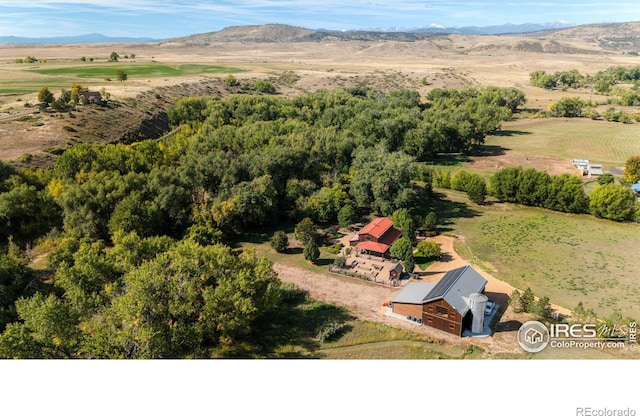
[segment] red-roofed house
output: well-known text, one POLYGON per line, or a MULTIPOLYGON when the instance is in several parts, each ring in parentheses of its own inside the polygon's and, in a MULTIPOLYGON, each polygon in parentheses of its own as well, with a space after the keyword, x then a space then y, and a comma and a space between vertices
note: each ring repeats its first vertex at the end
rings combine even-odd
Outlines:
POLYGON ((393 223, 389 218, 383 217, 374 220, 368 224, 357 233, 357 238, 352 239, 350 243, 357 248, 359 252, 366 254, 370 254, 383 257, 389 257, 389 247, 402 235, 401 231, 393 227, 393 223))

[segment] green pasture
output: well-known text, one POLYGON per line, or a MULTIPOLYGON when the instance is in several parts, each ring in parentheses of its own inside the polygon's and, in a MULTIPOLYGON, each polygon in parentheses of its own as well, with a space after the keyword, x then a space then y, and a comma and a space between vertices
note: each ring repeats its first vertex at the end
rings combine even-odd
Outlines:
POLYGON ((636 224, 624 224, 603 220, 587 215, 564 214, 546 210, 499 203, 492 203, 481 206, 472 204, 463 193, 446 190, 436 190, 446 196, 432 205, 444 223, 441 228, 464 237, 457 245, 458 252, 468 260, 487 270, 497 278, 508 282, 520 289, 530 287, 537 296, 548 296, 553 303, 572 309, 581 301, 586 308, 591 308, 601 317, 607 316, 616 311, 633 318, 640 318, 640 290, 639 283, 640 257, 637 252, 640 245, 640 226, 636 224))
POLYGON ((564 119, 550 118, 548 119, 524 119, 504 123, 499 134, 487 137, 486 145, 502 148, 505 152, 512 152, 523 155, 532 155, 571 160, 575 158, 584 158, 596 163, 602 163, 606 169, 612 167, 622 167, 629 156, 640 154, 640 129, 637 124, 628 124, 586 119, 564 119))
POLYGON ((141 79, 166 78, 205 75, 226 74, 242 72, 241 69, 216 65, 194 64, 137 63, 127 63, 115 62, 113 63, 85 64, 81 65, 73 64, 64 65, 56 64, 47 64, 25 67, 15 66, 5 69, 0 79, 0 95, 17 94, 24 94, 38 92, 44 85, 53 90, 65 88, 69 89, 73 83, 87 84, 110 79, 117 83, 117 72, 122 69, 127 75, 129 80, 141 79))
POLYGON ((68 66, 34 69, 30 71, 41 75, 54 76, 62 76, 76 78, 103 78, 110 77, 115 78, 118 71, 122 70, 131 78, 179 77, 192 75, 232 73, 240 72, 240 69, 214 65, 190 64, 180 64, 174 65, 158 63, 123 64, 114 62, 109 64, 68 66))

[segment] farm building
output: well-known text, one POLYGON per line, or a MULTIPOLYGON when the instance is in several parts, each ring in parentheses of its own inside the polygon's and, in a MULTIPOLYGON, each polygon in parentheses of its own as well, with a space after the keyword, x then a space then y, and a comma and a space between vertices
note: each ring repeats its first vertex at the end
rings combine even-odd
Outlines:
POLYGON ((598 176, 604 174, 603 168, 601 164, 592 164, 589 160, 585 159, 573 159, 572 163, 582 174, 582 176, 598 176))
POLYGON ((398 263, 396 265, 389 270, 389 279, 396 279, 394 280, 400 279, 403 269, 403 268, 402 264, 398 263))
POLYGON ((410 282, 391 300, 392 313, 406 316, 410 318, 417 318, 422 324, 459 336, 467 329, 472 333, 482 333, 484 329, 484 321, 488 298, 483 294, 487 281, 475 270, 468 265, 463 267, 449 271, 436 283, 410 282))
POLYGON ((392 222, 389 218, 383 217, 372 221, 364 227, 350 239, 350 245, 357 248, 360 253, 383 257, 389 257, 389 250, 391 245, 401 236, 402 232, 394 227, 392 222))
POLYGON ((82 103, 85 104, 89 104, 102 105, 103 101, 102 96, 100 92, 94 92, 88 91, 80 94, 80 98, 82 103))

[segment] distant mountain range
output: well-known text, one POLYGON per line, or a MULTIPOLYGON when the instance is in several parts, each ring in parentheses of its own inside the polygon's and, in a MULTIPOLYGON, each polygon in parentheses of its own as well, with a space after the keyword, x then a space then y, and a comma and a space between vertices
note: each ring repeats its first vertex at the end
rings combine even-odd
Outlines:
POLYGON ((76 36, 48 37, 31 38, 27 37, 5 36, 0 36, 0 43, 3 44, 81 44, 104 43, 121 43, 144 42, 155 42, 159 39, 145 38, 117 37, 110 37, 97 33, 92 34, 88 34, 76 36))
POLYGON ((477 26, 457 27, 444 27, 437 25, 431 25, 426 27, 414 28, 377 28, 367 29, 363 31, 377 32, 431 33, 450 34, 477 35, 521 34, 549 30, 553 30, 566 28, 575 26, 564 22, 554 22, 556 23, 537 24, 533 23, 517 24, 508 24, 482 27, 477 26))
MULTIPOLYGON (((639 34, 634 23, 584 25, 578 26, 560 22, 541 24, 528 23, 524 24, 507 24, 494 26, 442 27, 435 25, 417 28, 372 28, 357 30, 341 31, 322 29, 309 29, 279 24, 254 25, 227 27, 219 31, 198 34, 172 39, 135 38, 127 37, 111 37, 96 33, 77 36, 32 38, 9 36, 0 36, 0 43, 9 44, 78 44, 156 42, 166 43, 203 44, 215 42, 308 42, 348 40, 365 41, 377 40, 412 41, 427 39, 433 36, 453 34, 468 35, 524 35, 542 33, 549 34, 555 31, 580 30, 611 30, 620 31, 619 36, 633 37, 639 34)), ((623 39, 612 39, 619 44, 623 39)), ((628 41, 629 46, 637 43, 628 41)))

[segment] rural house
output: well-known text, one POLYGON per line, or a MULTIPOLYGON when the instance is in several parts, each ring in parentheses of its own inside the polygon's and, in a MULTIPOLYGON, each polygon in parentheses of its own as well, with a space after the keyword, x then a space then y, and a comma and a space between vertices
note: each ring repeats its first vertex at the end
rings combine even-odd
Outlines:
POLYGON ((402 232, 394 227, 392 222, 389 218, 383 217, 372 221, 360 230, 350 241, 350 246, 355 246, 360 253, 389 258, 389 250, 391 245, 401 236, 402 232))
POLYGON ((80 94, 80 99, 83 104, 90 104, 101 105, 103 104, 103 100, 100 92, 94 92, 88 91, 80 94))
POLYGON ((482 333, 484 329, 484 321, 488 299, 483 293, 487 282, 475 269, 468 265, 463 267, 449 271, 436 283, 410 282, 391 300, 392 313, 399 314, 420 322, 425 325, 459 336, 466 330, 476 334, 482 333))

